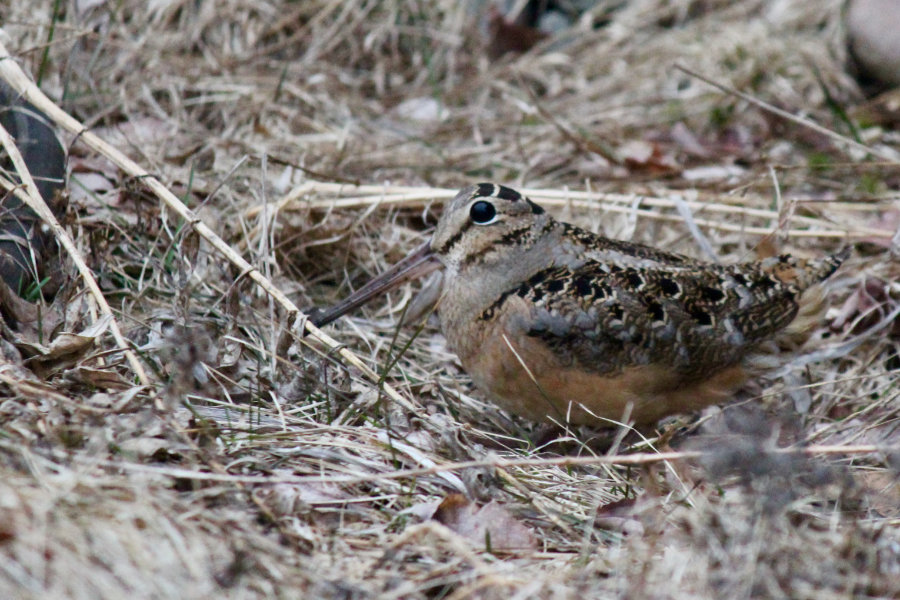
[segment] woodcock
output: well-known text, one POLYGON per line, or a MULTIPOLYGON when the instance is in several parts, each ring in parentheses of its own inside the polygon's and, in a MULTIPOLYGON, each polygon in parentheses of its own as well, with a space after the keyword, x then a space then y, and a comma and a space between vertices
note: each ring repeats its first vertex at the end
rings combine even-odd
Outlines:
POLYGON ((808 261, 784 255, 753 262, 729 265, 712 264, 638 244, 606 238, 552 218, 544 209, 513 189, 487 182, 464 188, 446 207, 431 240, 332 309, 310 315, 319 327, 396 285, 434 269, 438 260, 446 269, 438 311, 443 333, 476 385, 505 409, 533 420, 600 425, 625 418, 644 425, 674 413, 693 410, 728 399, 748 376, 747 365, 762 343, 811 322, 807 315, 823 305, 822 282, 838 268, 849 252, 808 261))

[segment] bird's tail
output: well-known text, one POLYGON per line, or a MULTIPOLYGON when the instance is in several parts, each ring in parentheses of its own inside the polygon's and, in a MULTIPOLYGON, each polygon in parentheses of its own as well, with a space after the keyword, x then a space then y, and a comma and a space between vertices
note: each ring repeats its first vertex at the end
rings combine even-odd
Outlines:
POLYGON ((793 287, 798 294, 823 281, 835 272, 849 255, 850 249, 846 248, 835 254, 819 259, 807 260, 788 255, 777 256, 765 259, 761 263, 763 269, 786 285, 793 287))
POLYGON ((793 283, 799 292, 797 315, 784 331, 782 340, 798 346, 802 344, 813 330, 824 320, 824 316, 829 306, 829 296, 824 281, 833 274, 850 255, 850 248, 846 248, 839 252, 820 259, 805 261, 798 259, 791 259, 794 263, 795 278, 793 283))
POLYGON ((815 261, 811 261, 807 264, 806 275, 806 286, 801 285, 801 290, 823 281, 832 275, 843 263, 850 255, 851 250, 848 246, 837 253, 815 261))

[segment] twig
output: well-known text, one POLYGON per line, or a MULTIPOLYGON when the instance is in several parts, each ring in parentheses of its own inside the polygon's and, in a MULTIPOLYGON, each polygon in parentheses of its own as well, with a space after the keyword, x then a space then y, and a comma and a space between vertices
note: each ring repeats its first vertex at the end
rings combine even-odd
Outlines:
MULTIPOLYGON (((304 207, 320 210, 378 207, 417 207, 439 199, 452 198, 458 190, 434 188, 366 185, 354 186, 312 181, 298 186, 282 198, 278 205, 278 210, 284 210, 293 203, 299 203, 304 207), (352 196, 317 200, 299 200, 316 192, 332 194, 352 193, 352 196)), ((665 214, 652 210, 634 209, 631 205, 638 196, 606 193, 539 189, 521 189, 523 193, 539 201, 543 206, 575 206, 587 209, 600 209, 610 212, 631 214, 662 221, 683 222, 681 215, 665 214)), ((775 211, 723 204, 684 200, 680 201, 693 211, 721 213, 728 216, 728 221, 694 218, 695 225, 717 230, 757 235, 771 235, 774 230, 769 227, 749 226, 739 223, 740 218, 753 218, 768 221, 777 221, 780 215, 775 211)), ((784 235, 797 238, 862 239, 880 238, 889 239, 895 235, 893 231, 877 229, 795 229, 784 230, 784 235)), ((641 197, 641 205, 659 208, 677 208, 678 202, 670 198, 641 197)), ((812 227, 821 225, 821 220, 801 215, 791 215, 794 221, 812 227)), ((871 207, 867 205, 851 205, 847 207, 860 212, 871 212, 871 207)), ((246 213, 248 217, 255 216, 261 208, 252 206, 246 213)))
POLYGON ((745 93, 715 81, 676 62, 675 68, 724 92, 742 99, 761 108, 766 111, 810 129, 841 143, 851 146, 878 157, 892 164, 898 164, 896 156, 878 149, 869 147, 826 128, 808 119, 795 115, 745 93))
MULTIPOLYGON (((609 465, 631 466, 652 464, 669 461, 694 460, 710 456, 710 452, 696 451, 673 451, 668 452, 615 455, 558 457, 552 458, 508 459, 496 458, 446 463, 429 467, 359 475, 307 476, 226 475, 180 468, 158 467, 135 463, 91 459, 91 464, 117 469, 155 473, 166 476, 196 480, 269 484, 353 484, 383 480, 414 479, 429 475, 471 469, 492 469, 563 467, 561 468, 609 465)), ((801 455, 805 456, 845 454, 851 455, 900 452, 900 448, 872 445, 812 445, 803 447, 773 448, 767 452, 779 455, 801 455)))

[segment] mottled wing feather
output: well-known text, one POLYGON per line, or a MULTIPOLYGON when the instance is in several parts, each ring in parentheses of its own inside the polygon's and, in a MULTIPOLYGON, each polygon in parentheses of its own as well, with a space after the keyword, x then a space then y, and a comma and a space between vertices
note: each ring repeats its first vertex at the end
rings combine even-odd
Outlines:
POLYGON ((640 259, 644 259, 658 263, 662 266, 668 265, 673 266, 699 265, 703 263, 687 256, 662 250, 643 244, 603 237, 588 231, 567 223, 560 223, 563 229, 563 238, 575 241, 582 247, 584 253, 588 255, 595 254, 602 256, 609 253, 617 253, 623 256, 640 259))
POLYGON ((670 266, 643 269, 619 267, 590 262, 575 270, 564 267, 553 267, 540 272, 499 300, 499 305, 512 294, 520 296, 532 306, 532 313, 522 325, 529 336, 541 339, 564 364, 603 374, 612 373, 626 366, 653 364, 670 367, 685 376, 699 376, 736 363, 755 344, 786 326, 796 314, 799 288, 780 280, 761 265, 720 266, 714 265, 680 267, 670 266))

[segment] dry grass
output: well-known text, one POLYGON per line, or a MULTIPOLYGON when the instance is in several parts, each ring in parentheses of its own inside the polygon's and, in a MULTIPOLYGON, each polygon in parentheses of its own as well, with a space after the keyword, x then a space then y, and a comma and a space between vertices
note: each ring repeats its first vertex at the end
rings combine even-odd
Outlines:
MULTIPOLYGON (((838 1, 629 1, 600 29, 579 25, 527 55, 488 62, 475 3, 395 1, 61 2, 9 0, 0 41, 55 102, 154 176, 200 218, 193 225, 166 199, 69 133, 72 200, 65 224, 150 378, 143 386, 107 332, 76 361, 25 362, 5 330, 0 371, 0 598, 210 597, 463 598, 892 598, 900 595, 900 402, 898 392, 897 266, 891 241, 900 222, 896 131, 853 128, 845 115, 862 97, 844 69, 838 1), (645 435, 549 430, 503 414, 470 385, 433 324, 396 328, 412 287, 330 327, 328 336, 299 337, 288 307, 332 303, 425 238, 443 199, 475 180, 497 180, 526 190, 562 218, 614 235, 701 256, 705 248, 726 262, 748 258, 758 246, 816 256, 852 242, 856 254, 833 280, 833 317, 811 346, 815 361, 796 361, 728 407, 668 421, 645 435), (454 492, 501 505, 510 526, 525 524, 535 536, 535 548, 492 549, 428 518, 437 502, 454 492), (676 63, 832 130, 851 142, 836 140, 715 89, 673 67, 676 63), (214 250, 218 235, 259 273, 214 250), (775 452, 777 447, 847 446, 845 451, 775 452), (274 299, 259 287, 265 278, 288 296, 274 299), (396 389, 402 404, 383 393, 382 382, 396 389), (414 107, 440 118, 410 119, 414 107), (713 178, 696 178, 700 167, 715 167, 713 178), (371 373, 347 365, 356 356, 371 373), (648 461, 629 458, 676 451, 648 461), (853 139, 876 149, 868 156, 853 139)), ((73 273, 44 313, 75 334, 91 326, 102 312, 73 273)))

